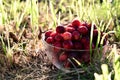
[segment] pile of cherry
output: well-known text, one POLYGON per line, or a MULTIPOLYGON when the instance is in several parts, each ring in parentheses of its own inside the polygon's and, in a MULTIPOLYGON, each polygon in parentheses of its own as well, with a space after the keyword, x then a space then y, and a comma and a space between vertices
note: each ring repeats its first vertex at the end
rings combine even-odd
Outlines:
MULTIPOLYGON (((70 23, 69 24, 62 26, 64 25, 58 25, 54 31, 52 30, 50 30, 46 31, 45 36, 45 40, 48 44, 52 45, 57 48, 54 48, 54 54, 58 54, 58 60, 63 64, 65 68, 68 68, 73 67, 70 61, 68 61, 68 58, 71 59, 74 64, 74 65, 78 66, 78 62, 83 63, 87 63, 87 65, 90 61, 90 39, 91 29, 93 25, 93 35, 92 46, 91 44, 92 49, 95 49, 97 43, 98 35, 98 30, 96 26, 86 22, 80 22, 80 21, 76 19, 74 20, 70 23), (59 54, 57 53, 61 48, 66 50, 61 53, 59 54)), ((100 40, 104 34, 101 30, 100 33, 100 40)), ((103 47, 106 43, 106 37, 103 42, 103 47)), ((98 48, 100 46, 99 42, 98 44, 98 48)))

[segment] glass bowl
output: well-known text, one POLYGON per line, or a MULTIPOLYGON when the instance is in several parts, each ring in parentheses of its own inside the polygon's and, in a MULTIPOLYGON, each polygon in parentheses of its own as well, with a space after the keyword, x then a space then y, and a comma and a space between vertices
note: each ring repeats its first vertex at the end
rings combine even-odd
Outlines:
POLYGON ((42 38, 42 42, 45 49, 47 55, 49 59, 53 64, 54 65, 59 69, 65 72, 69 72, 71 68, 76 68, 80 67, 81 64, 84 64, 89 65, 90 62, 91 64, 94 60, 99 58, 100 60, 106 52, 107 50, 107 46, 108 42, 107 41, 106 45, 102 46, 102 48, 100 48, 89 50, 80 50, 70 49, 66 49, 58 47, 52 46, 54 45, 49 44, 45 41, 45 37, 43 33, 42 38), (61 60, 60 56, 63 55, 62 59, 61 60), (63 59, 67 58, 66 59, 66 60, 63 59), (67 55, 64 55, 65 54, 67 55))

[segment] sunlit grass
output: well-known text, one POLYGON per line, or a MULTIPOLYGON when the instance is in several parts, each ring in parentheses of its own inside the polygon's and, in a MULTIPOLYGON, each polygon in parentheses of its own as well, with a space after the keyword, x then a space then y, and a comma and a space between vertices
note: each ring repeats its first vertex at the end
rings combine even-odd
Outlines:
POLYGON ((38 11, 38 5, 37 0, 31 0, 30 2, 31 8, 30 8, 31 20, 32 18, 31 23, 33 27, 36 26, 38 26, 36 28, 39 26, 37 25, 38 23, 39 12, 38 11))
POLYGON ((3 0, 0 0, 0 12, 1 18, 0 16, 1 20, 1 24, 5 24, 7 21, 7 13, 5 11, 5 6, 3 4, 3 0))

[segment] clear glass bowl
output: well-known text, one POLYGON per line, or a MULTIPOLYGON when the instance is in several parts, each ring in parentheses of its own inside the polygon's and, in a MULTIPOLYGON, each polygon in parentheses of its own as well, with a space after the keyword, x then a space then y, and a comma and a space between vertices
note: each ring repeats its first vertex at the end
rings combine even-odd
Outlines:
POLYGON ((102 48, 100 48, 94 49, 90 51, 91 50, 80 50, 70 49, 66 49, 58 47, 52 46, 54 45, 49 44, 45 41, 45 37, 43 33, 42 38, 42 42, 48 57, 49 57, 49 61, 50 59, 53 64, 54 65, 59 69, 65 72, 69 72, 70 68, 75 68, 79 67, 81 63, 89 64, 89 63, 94 61, 94 60, 99 58, 100 60, 106 52, 107 50, 107 42, 106 45, 102 46, 102 48), (64 53, 68 53, 70 55, 67 59, 67 63, 66 61, 60 61, 59 58, 61 54, 62 54, 64 53))

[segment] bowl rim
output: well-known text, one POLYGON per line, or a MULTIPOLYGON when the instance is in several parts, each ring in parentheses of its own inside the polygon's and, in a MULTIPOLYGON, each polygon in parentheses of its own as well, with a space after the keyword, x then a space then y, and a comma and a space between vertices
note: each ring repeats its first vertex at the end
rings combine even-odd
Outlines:
POLYGON ((42 36, 41 41, 42 39, 42 43, 43 42, 49 46, 53 48, 54 48, 67 51, 93 51, 97 50, 104 49, 104 47, 106 47, 108 44, 108 39, 105 45, 103 47, 102 45, 102 49, 101 47, 90 50, 83 50, 71 49, 67 49, 59 47, 57 47, 47 43, 45 40, 45 36, 43 35, 46 33, 43 33, 42 36))

